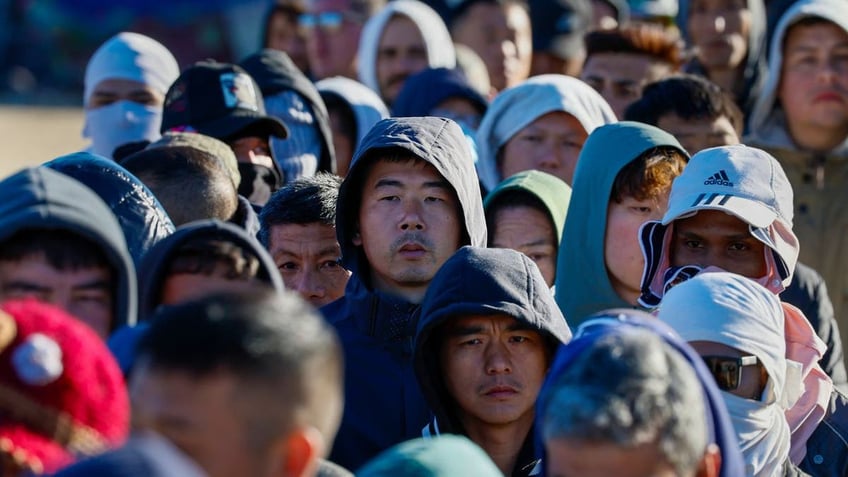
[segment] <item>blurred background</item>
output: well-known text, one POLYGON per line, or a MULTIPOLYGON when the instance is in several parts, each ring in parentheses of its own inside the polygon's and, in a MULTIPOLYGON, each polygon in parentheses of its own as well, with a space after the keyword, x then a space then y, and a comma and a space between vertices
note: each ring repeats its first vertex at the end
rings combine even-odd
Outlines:
POLYGON ((108 38, 121 31, 133 31, 151 36, 169 48, 182 68, 198 60, 212 58, 221 61, 237 61, 259 48, 263 17, 273 0, 0 0, 0 139, 2 146, 0 178, 28 164, 36 164, 82 147, 86 142, 81 138, 83 79, 86 63, 97 47, 108 38))

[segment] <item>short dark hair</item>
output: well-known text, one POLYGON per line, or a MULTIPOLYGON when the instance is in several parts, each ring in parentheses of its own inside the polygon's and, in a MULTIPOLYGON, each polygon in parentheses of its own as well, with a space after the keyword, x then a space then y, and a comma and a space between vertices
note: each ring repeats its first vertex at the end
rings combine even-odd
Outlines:
POLYGON ((648 200, 656 197, 665 190, 670 188, 673 180, 682 173, 684 167, 688 161, 687 156, 677 148, 672 146, 657 146, 644 152, 624 166, 616 175, 610 195, 610 201, 621 203, 625 197, 631 197, 637 200, 648 200))
POLYGON ((225 278, 248 280, 256 277, 260 267, 259 258, 250 250, 224 238, 220 238, 212 236, 200 236, 189 240, 180 246, 173 254, 167 269, 166 276, 177 274, 193 274, 212 275, 219 266, 224 270, 225 278))
POLYGON ((588 62, 592 55, 602 53, 629 53, 646 55, 657 61, 661 61, 669 64, 675 69, 681 65, 681 46, 678 38, 663 28, 646 24, 636 24, 611 30, 597 30, 589 33, 585 36, 586 54, 585 62, 588 62))
POLYGON ((629 105, 624 114, 624 120, 635 121, 657 126, 660 118, 668 114, 674 114, 684 120, 701 119, 716 119, 725 116, 739 135, 743 131, 743 114, 735 102, 732 95, 707 79, 697 75, 681 74, 649 84, 644 88, 641 98, 629 105))
POLYGON ((36 228, 28 228, 17 231, 0 243, 0 262, 15 262, 36 254, 43 254, 48 264, 52 267, 59 270, 75 270, 87 268, 112 268, 110 260, 102 248, 96 242, 70 230, 64 229, 36 228))
POLYGON ((452 31, 459 22, 462 21, 472 6, 479 4, 496 5, 502 6, 511 5, 517 5, 524 9, 524 11, 529 13, 529 8, 527 0, 465 0, 460 2, 453 2, 457 5, 451 9, 449 13, 448 23, 449 29, 452 31))
POLYGON ((249 444, 253 449, 265 449, 270 442, 297 426, 310 425, 320 430, 327 440, 331 441, 337 427, 341 411, 343 366, 341 349, 336 334, 315 309, 293 293, 281 293, 268 290, 259 290, 238 294, 218 294, 199 300, 159 309, 137 348, 138 363, 153 371, 180 372, 195 378, 205 378, 223 372, 234 377, 239 384, 240 394, 234 406, 247 425, 249 444))
POLYGON ((162 205, 176 226, 196 220, 215 218, 225 221, 231 218, 238 206, 237 189, 227 168, 221 160, 206 152, 187 146, 170 146, 144 150, 127 157, 121 164, 146 185, 153 193, 162 205))
MULTIPOLYGON (((556 226, 549 210, 538 196, 526 190, 516 189, 512 189, 497 195, 485 208, 485 218, 487 226, 487 243, 491 245, 493 243, 496 232, 496 227, 495 219, 499 211, 515 207, 527 207, 535 209, 544 214, 548 218, 555 233, 556 226)), ((558 242, 558 237, 555 237, 554 243, 558 242)))
POLYGON ((336 212, 336 205, 341 178, 333 174, 320 172, 313 176, 301 178, 284 186, 275 192, 263 207, 259 215, 260 229, 257 236, 262 245, 267 248, 269 244, 270 230, 274 225, 291 224, 299 224, 303 225, 318 222, 326 225, 335 226, 336 212))

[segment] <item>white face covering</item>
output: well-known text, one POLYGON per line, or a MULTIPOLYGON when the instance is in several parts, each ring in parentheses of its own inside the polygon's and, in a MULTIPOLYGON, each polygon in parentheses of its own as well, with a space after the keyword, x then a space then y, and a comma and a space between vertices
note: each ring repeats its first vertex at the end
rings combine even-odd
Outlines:
POLYGON ((730 415, 732 423, 737 434, 746 465, 746 475, 768 477, 781 474, 781 468, 788 456, 790 443, 789 428, 782 409, 776 404, 766 404, 762 402, 743 398, 722 390, 722 395, 730 415))
POLYGON ((85 124, 83 135, 91 139, 90 152, 109 158, 113 158, 113 153, 116 148, 128 143, 146 140, 151 141, 159 140, 162 115, 162 108, 158 106, 150 106, 126 100, 122 100, 96 109, 85 109, 85 124))

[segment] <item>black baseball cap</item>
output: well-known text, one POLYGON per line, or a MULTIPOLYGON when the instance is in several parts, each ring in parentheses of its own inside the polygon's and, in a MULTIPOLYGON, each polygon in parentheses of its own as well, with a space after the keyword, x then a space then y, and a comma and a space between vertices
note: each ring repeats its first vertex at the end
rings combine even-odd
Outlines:
POLYGON ((278 119, 266 114, 263 97, 257 84, 246 71, 237 65, 212 61, 200 61, 184 70, 166 93, 161 129, 162 134, 168 131, 187 131, 200 133, 222 140, 228 140, 246 136, 274 137, 285 138, 289 135, 286 126, 278 119))

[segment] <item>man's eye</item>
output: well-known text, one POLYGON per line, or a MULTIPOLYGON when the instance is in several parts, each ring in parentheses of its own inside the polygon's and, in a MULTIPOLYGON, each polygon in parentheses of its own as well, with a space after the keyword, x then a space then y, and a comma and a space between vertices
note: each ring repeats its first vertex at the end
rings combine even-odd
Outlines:
POLYGON ((341 265, 340 260, 342 259, 337 259, 335 260, 330 260, 326 261, 321 264, 321 268, 326 269, 334 269, 341 268, 341 265))
POLYGON ((278 269, 282 271, 284 270, 288 271, 295 270, 297 269, 297 265, 295 263, 291 262, 286 262, 278 265, 278 269))
POLYGON ((749 250, 750 247, 747 244, 739 242, 738 243, 734 243, 730 244, 728 248, 731 250, 736 251, 744 251, 749 250))

